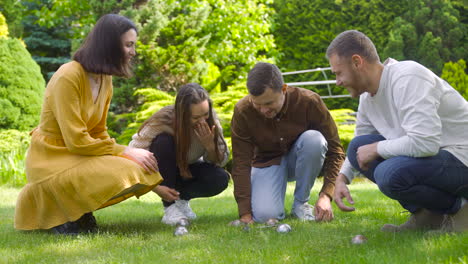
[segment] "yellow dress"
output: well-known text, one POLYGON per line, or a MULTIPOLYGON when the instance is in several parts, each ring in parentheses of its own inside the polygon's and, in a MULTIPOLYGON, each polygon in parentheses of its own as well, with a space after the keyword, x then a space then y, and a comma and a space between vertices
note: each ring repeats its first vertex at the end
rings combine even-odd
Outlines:
POLYGON ((106 124, 107 114, 112 96, 112 77, 103 75, 103 80, 97 99, 93 101, 90 85, 85 71, 78 62, 73 61, 61 66, 51 79, 46 89, 39 126, 32 132, 31 144, 26 157, 26 173, 28 182, 19 194, 15 211, 15 228, 23 230, 48 229, 66 222, 76 220, 86 213, 120 202, 134 195, 138 197, 151 190, 163 180, 159 173, 149 174, 135 162, 120 156, 126 147, 118 144, 108 136, 106 124))

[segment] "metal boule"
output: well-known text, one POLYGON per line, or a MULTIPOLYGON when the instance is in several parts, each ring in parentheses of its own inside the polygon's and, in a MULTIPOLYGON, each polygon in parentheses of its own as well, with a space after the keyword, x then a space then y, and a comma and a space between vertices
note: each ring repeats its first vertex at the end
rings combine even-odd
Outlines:
POLYGON ((353 237, 351 241, 353 245, 354 244, 363 244, 367 242, 367 238, 363 235, 357 235, 353 237))
POLYGON ((235 220, 230 222, 229 225, 232 226, 237 226, 235 227, 239 226, 243 224, 243 222, 238 219, 235 220))
POLYGON ((270 219, 266 222, 266 223, 267 226, 271 226, 272 227, 277 225, 279 221, 277 220, 279 219, 272 218, 270 219))
POLYGON ((281 224, 277 227, 276 231, 279 233, 287 233, 291 231, 292 229, 290 225, 286 224, 281 224))

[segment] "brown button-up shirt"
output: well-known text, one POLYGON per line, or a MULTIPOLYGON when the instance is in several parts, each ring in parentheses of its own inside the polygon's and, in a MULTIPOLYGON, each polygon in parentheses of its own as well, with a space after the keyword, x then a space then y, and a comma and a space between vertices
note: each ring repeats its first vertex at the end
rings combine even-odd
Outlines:
POLYGON ((287 86, 285 102, 281 110, 275 118, 266 118, 254 108, 249 96, 244 97, 236 104, 231 124, 232 135, 233 165, 232 175, 234 182, 234 194, 237 202, 240 216, 251 212, 251 183, 250 179, 252 167, 261 168, 280 164, 282 156, 287 153, 300 135, 307 130, 316 130, 322 133, 328 143, 328 149, 322 170, 324 177, 324 183, 321 190, 331 198, 334 190, 336 177, 345 158, 343 148, 340 142, 336 125, 326 106, 318 94, 306 89, 287 86))

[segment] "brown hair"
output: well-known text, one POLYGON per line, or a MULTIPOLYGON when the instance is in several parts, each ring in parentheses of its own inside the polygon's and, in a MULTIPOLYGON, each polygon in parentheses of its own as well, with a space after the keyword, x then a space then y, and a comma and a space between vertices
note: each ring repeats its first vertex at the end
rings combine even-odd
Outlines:
POLYGON ((124 77, 130 77, 132 74, 131 67, 131 63, 126 61, 121 39, 123 34, 132 29, 137 32, 135 24, 129 19, 123 16, 115 14, 108 14, 101 17, 88 35, 84 43, 76 52, 73 57, 73 59, 81 64, 86 71, 94 73, 119 76, 124 77))
POLYGON ((256 96, 263 94, 266 88, 270 88, 276 92, 280 92, 283 86, 284 82, 281 72, 277 66, 273 64, 263 62, 259 62, 252 68, 248 74, 247 85, 248 90, 251 95, 256 96))
POLYGON ((146 126, 152 124, 163 125, 167 125, 172 127, 174 131, 174 136, 176 147, 176 161, 180 170, 188 170, 188 160, 187 156, 191 143, 191 135, 192 131, 191 126, 191 105, 200 103, 207 100, 209 104, 209 115, 206 121, 210 128, 215 125, 214 145, 217 156, 221 155, 219 147, 219 142, 223 142, 225 149, 228 149, 222 137, 222 134, 215 122, 216 118, 216 114, 213 109, 212 102, 207 91, 197 83, 190 83, 180 87, 176 97, 175 105, 167 106, 163 108, 154 114, 142 125, 138 131, 138 133, 146 126))
POLYGON ((375 46, 371 40, 363 33, 359 31, 355 30, 349 30, 341 33, 332 41, 327 49, 326 54, 327 59, 330 59, 331 56, 335 54, 340 57, 346 59, 350 59, 352 55, 359 55, 371 63, 375 63, 380 61, 380 59, 375 46))

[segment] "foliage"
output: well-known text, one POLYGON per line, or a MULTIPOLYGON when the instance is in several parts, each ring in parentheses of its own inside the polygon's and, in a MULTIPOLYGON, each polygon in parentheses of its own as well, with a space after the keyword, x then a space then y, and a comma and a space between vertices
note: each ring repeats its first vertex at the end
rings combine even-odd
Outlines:
POLYGON ((6 39, 0 38, 0 128, 11 128, 23 130, 27 130, 38 124, 45 82, 40 73, 40 68, 34 61, 19 39, 6 39))
POLYGON ((6 20, 2 13, 0 11, 0 38, 3 37, 3 38, 8 37, 9 32, 8 31, 8 26, 6 22, 6 20))
POLYGON ((24 10, 21 1, 15 0, 0 0, 0 11, 6 19, 6 23, 8 24, 10 37, 15 38, 20 38, 23 32, 22 21, 24 10))
MULTIPOLYGON (((242 231, 242 227, 228 226, 229 222, 239 217, 231 185, 222 193, 214 197, 193 199, 190 203, 198 218, 188 227, 189 233, 181 237, 173 236, 174 227, 162 224, 160 220, 164 211, 159 197, 152 192, 142 196, 138 199, 132 198, 116 205, 94 212, 100 230, 97 234, 73 236, 59 236, 46 231, 22 232, 14 229, 14 208, 20 189, 14 188, 0 187, 0 232, 2 236, 0 243, 0 263, 46 263, 50 264, 79 263, 105 264, 112 263, 169 263, 173 264, 210 263, 263 263, 267 264, 316 263, 407 263, 411 264, 424 263, 466 263, 468 259, 468 232, 454 234, 414 232, 388 233, 380 231, 380 227, 386 223, 400 224, 406 221, 409 213, 401 213, 402 209, 398 203, 384 196, 373 183, 366 181, 354 181, 349 187, 355 201, 356 211, 348 213, 342 212, 333 204, 335 219, 328 223, 303 222, 289 216, 281 222, 289 224, 292 228, 292 232, 285 234, 276 233, 273 228, 260 228, 264 224, 253 224, 249 232, 242 231), (351 238, 358 234, 366 235, 368 242, 360 246, 351 244, 351 238)), ((294 182, 287 185, 285 207, 288 214, 293 202, 294 182)), ((317 181, 311 194, 311 205, 316 201, 322 182, 317 181)))
POLYGON ((390 30, 388 41, 383 51, 384 57, 392 57, 398 60, 415 60, 429 68, 437 74, 441 73, 445 61, 456 61, 460 59, 468 60, 468 24, 460 23, 460 13, 453 7, 449 1, 441 0, 418 0, 412 2, 401 16, 395 18, 392 29, 390 30))
POLYGON ((247 73, 257 61, 266 61, 273 62, 272 58, 276 56, 276 52, 273 35, 271 33, 271 25, 272 15, 274 11, 270 6, 273 0, 207 0, 206 3, 211 7, 211 11, 204 25, 202 33, 211 36, 206 48, 206 60, 217 66, 220 72, 220 78, 217 80, 220 85, 220 91, 226 91, 230 85, 245 81, 247 73))
POLYGON ((468 74, 466 74, 466 63, 462 58, 457 62, 449 62, 445 63, 442 73, 441 77, 449 83, 453 87, 468 101, 468 74))
MULTIPOLYGON (((407 1, 391 0, 377 0, 373 1, 361 0, 334 1, 324 0, 311 1, 295 0, 275 0, 274 5, 276 12, 274 22, 274 32, 276 44, 280 53, 278 65, 284 72, 317 68, 322 67, 327 67, 329 64, 325 56, 326 49, 335 36, 345 30, 356 29, 366 33, 374 42, 378 49, 383 47, 387 40, 386 34, 392 27, 394 18, 404 10, 407 1)), ((329 109, 348 108, 357 110, 357 102, 348 98, 324 100, 329 109)), ((324 76, 319 72, 314 73, 290 76, 284 80, 288 82, 322 80, 324 76)), ((304 87, 312 90, 325 96, 325 86, 315 87, 304 87)), ((346 88, 338 87, 333 87, 334 94, 347 94, 346 88)), ((333 75, 328 79, 334 79, 333 75)))
POLYGON ((20 186, 26 184, 26 177, 24 168, 24 164, 26 151, 29 145, 29 136, 28 132, 20 131, 11 129, 9 130, 0 130, 0 185, 6 184, 14 186, 20 186))
POLYGON ((201 35, 202 26, 208 15, 210 9, 201 1, 153 0, 137 9, 129 8, 121 13, 133 20, 140 30, 139 41, 137 48, 139 64, 135 72, 139 87, 154 87, 164 91, 176 91, 182 84, 198 81, 201 75, 206 69, 206 63, 201 59, 210 35, 201 35))
MULTIPOLYGON (((134 95, 141 97, 144 102, 141 107, 141 110, 136 113, 131 120, 136 120, 133 122, 129 123, 125 130, 121 132, 120 136, 117 137, 117 141, 123 144, 128 144, 130 141, 133 134, 137 132, 140 126, 153 114, 158 111, 165 106, 170 105, 175 103, 175 97, 168 93, 159 90, 154 88, 143 88, 136 91, 134 95)), ((110 126, 111 130, 113 128, 110 126)), ((115 124, 115 120, 113 123, 115 124)))
POLYGON ((109 13, 117 13, 121 10, 129 7, 133 5, 137 6, 140 1, 128 0, 108 0, 104 1, 94 0, 34 0, 36 3, 40 4, 41 8, 35 11, 35 16, 38 18, 37 23, 41 26, 49 28, 60 27, 64 26, 70 29, 70 35, 69 37, 72 41, 72 50, 76 50, 84 39, 95 23, 102 15, 109 13))
POLYGON ((46 80, 49 80, 55 71, 63 64, 70 60, 71 42, 69 39, 70 35, 70 27, 66 24, 59 24, 49 28, 37 24, 38 17, 34 14, 34 10, 36 10, 50 2, 49 0, 35 0, 36 2, 23 1, 24 4, 27 10, 23 19, 24 31, 23 37, 27 48, 36 62, 40 65, 43 76, 46 80))

